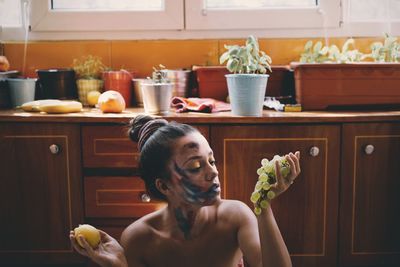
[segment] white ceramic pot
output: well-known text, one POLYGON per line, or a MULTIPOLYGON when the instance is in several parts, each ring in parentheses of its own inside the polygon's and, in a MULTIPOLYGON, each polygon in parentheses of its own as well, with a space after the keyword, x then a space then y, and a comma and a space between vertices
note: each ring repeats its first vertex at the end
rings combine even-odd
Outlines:
POLYGON ((232 112, 234 115, 243 116, 262 116, 263 106, 267 84, 268 79, 269 75, 265 74, 228 74, 224 76, 227 78, 228 89, 232 112))

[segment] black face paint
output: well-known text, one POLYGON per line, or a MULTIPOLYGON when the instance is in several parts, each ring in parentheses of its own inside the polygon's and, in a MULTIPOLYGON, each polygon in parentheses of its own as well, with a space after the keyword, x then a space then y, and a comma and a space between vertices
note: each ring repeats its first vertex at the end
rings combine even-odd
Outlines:
POLYGON ((179 208, 175 209, 175 217, 177 221, 178 225, 178 226, 183 233, 186 240, 190 238, 190 231, 193 225, 194 221, 194 215, 193 211, 189 211, 189 212, 187 215, 187 217, 185 217, 183 211, 180 209, 182 208, 179 208))
POLYGON ((184 188, 185 193, 184 198, 189 202, 193 204, 199 204, 199 205, 203 204, 208 201, 213 199, 220 193, 220 189, 219 184, 214 183, 212 186, 205 191, 199 186, 198 186, 191 182, 189 177, 186 175, 185 171, 180 168, 179 167, 175 162, 174 164, 175 170, 178 174, 182 176, 182 179, 180 180, 183 190, 184 188))

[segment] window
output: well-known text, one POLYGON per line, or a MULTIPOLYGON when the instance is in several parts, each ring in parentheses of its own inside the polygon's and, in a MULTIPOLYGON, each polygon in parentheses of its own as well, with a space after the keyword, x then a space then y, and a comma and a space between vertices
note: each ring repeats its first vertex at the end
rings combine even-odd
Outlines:
POLYGON ((183 29, 183 1, 169 0, 148 0, 144 1, 136 0, 84 0, 86 1, 70 0, 34 0, 32 7, 32 13, 31 26, 33 31, 116 31, 139 30, 152 30, 183 29))
POLYGON ((22 26, 21 9, 21 3, 20 1, 10 0, 0 0, 0 26, 2 27, 9 27, 13 28, 22 26))
POLYGON ((400 20, 400 1, 398 0, 348 0, 349 14, 349 21, 366 22, 382 22, 394 20, 400 20))
POLYGON ((164 0, 148 0, 144 1, 140 0, 132 0, 128 1, 124 0, 112 0, 114 1, 106 0, 51 0, 51 9, 56 10, 74 10, 107 11, 121 11, 125 10, 136 11, 162 11, 164 8, 164 0))
POLYGON ((345 15, 343 31, 349 36, 383 36, 383 33, 387 33, 393 36, 400 35, 400 0, 346 0, 344 8, 345 15))
POLYGON ((284 37, 326 37, 382 36, 386 33, 395 36, 400 35, 400 0, 145 0, 0 0, 0 38, 6 40, 21 40, 25 37, 24 25, 28 24, 32 30, 29 35, 30 40, 89 39, 196 39, 219 38, 242 38, 252 34, 261 37, 279 38, 284 37), (32 7, 30 15, 23 11, 28 4, 32 7))
POLYGON ((188 29, 279 29, 339 27, 340 19, 340 0, 240 0, 231 1, 225 0, 207 0, 203 1, 193 0, 186 0, 186 24, 188 29))

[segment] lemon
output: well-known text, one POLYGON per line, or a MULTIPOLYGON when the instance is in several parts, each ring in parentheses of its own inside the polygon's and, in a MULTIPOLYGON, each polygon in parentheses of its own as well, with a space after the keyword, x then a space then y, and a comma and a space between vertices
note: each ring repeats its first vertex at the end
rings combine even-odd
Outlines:
POLYGON ((74 229, 75 238, 80 246, 83 247, 83 245, 78 237, 80 235, 82 235, 89 244, 91 247, 96 248, 100 242, 100 232, 94 227, 88 224, 83 224, 78 227, 74 229))
POLYGON ((99 96, 102 94, 98 91, 91 91, 87 93, 87 101, 90 106, 95 106, 98 102, 99 96))

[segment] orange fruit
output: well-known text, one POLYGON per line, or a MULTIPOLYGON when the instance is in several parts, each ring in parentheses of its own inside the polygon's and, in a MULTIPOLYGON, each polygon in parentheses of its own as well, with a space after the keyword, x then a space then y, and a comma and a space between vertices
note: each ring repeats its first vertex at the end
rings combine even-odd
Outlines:
POLYGON ((9 70, 10 66, 9 62, 5 56, 0 56, 0 71, 4 71, 4 72, 9 70))
POLYGON ((98 105, 99 109, 105 113, 120 113, 125 110, 126 105, 124 99, 120 93, 116 91, 110 90, 105 92, 100 95, 98 101, 98 105))

